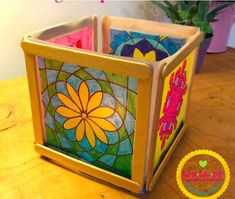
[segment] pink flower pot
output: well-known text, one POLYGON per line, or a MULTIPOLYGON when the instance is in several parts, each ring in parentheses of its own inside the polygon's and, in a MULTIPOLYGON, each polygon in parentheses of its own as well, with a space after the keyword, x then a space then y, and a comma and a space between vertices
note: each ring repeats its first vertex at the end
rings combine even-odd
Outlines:
MULTIPOLYGON (((235 21, 235 5, 234 5, 224 9, 216 18, 219 21, 211 23, 212 29, 213 27, 214 34, 212 38, 211 42, 207 50, 208 53, 216 53, 223 52, 227 50, 227 44, 229 36, 230 31, 232 26, 235 21)), ((213 9, 222 3, 218 2, 213 2, 211 6, 211 9, 213 9)))

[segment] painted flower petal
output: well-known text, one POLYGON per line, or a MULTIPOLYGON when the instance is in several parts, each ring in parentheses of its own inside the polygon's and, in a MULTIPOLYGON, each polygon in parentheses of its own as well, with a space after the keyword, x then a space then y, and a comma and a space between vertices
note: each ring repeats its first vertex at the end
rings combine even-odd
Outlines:
POLYGON ((156 60, 156 55, 155 51, 151 51, 147 53, 146 53, 144 57, 146 59, 144 60, 152 61, 156 61, 157 59, 156 60))
POLYGON ((103 92, 98 92, 93 95, 91 97, 88 103, 87 107, 87 111, 88 113, 92 110, 98 107, 101 103, 103 94, 101 93, 103 92))
POLYGON ((78 96, 78 94, 74 89, 69 83, 66 84, 67 90, 68 92, 73 101, 75 102, 77 106, 80 110, 81 113, 82 107, 81 102, 78 96))
POLYGON ((144 59, 144 55, 142 53, 139 49, 135 48, 133 55, 134 58, 144 59))
POLYGON ((89 91, 87 86, 85 82, 83 82, 80 84, 79 91, 79 95, 84 112, 85 110, 86 112, 87 103, 88 105, 89 95, 89 91))
POLYGON ((57 93, 57 95, 61 102, 66 106, 75 111, 79 113, 81 112, 79 108, 77 106, 73 101, 63 94, 61 93, 57 93))
POLYGON ((133 57, 136 58, 138 58, 144 60, 152 61, 156 61, 156 56, 155 51, 151 51, 147 53, 144 55, 142 53, 139 49, 136 48, 134 51, 133 57))
POLYGON ((77 141, 81 141, 83 138, 85 131, 85 126, 84 121, 83 119, 77 127, 76 132, 76 139, 77 141))
POLYGON ((85 129, 87 138, 92 147, 94 147, 96 143, 94 132, 93 130, 87 121, 85 121, 85 129))
POLYGON ((59 107, 55 110, 61 115, 64 117, 70 118, 75 117, 77 117, 81 115, 80 113, 74 111, 69 108, 62 106, 59 107))
POLYGON ((110 122, 108 120, 101 118, 89 117, 89 119, 96 123, 100 128, 104 130, 111 131, 111 132, 113 131, 117 131, 116 127, 110 122))
POLYGON ((65 129, 70 129, 74 128, 81 122, 82 118, 83 117, 76 117, 74 118, 69 119, 63 124, 65 125, 63 125, 65 129))
POLYGON ((99 139, 101 141, 104 143, 108 144, 108 140, 106 135, 102 129, 96 124, 91 120, 89 120, 89 123, 93 130, 95 134, 99 139))
POLYGON ((88 117, 95 117, 106 118, 111 116, 112 114, 113 116, 114 110, 112 108, 108 107, 99 107, 91 111, 88 115, 88 117))

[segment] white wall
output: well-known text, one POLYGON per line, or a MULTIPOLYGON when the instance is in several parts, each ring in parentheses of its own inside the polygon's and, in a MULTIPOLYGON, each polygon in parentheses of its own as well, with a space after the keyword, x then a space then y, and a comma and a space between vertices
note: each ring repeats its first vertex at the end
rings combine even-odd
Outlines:
POLYGON ((25 67, 23 54, 20 45, 20 41, 23 35, 32 31, 69 20, 82 16, 98 14, 96 15, 109 15, 126 16, 136 18, 144 18, 152 20, 156 19, 160 19, 160 14, 155 10, 157 6, 153 6, 151 2, 131 1, 107 1, 103 4, 99 2, 101 0, 86 1, 88 0, 65 0, 61 3, 57 3, 53 0, 0 0, 0 79, 6 79, 26 74, 25 73, 25 67))
POLYGON ((235 48, 235 23, 234 23, 231 29, 229 38, 228 42, 228 46, 231 47, 235 48))

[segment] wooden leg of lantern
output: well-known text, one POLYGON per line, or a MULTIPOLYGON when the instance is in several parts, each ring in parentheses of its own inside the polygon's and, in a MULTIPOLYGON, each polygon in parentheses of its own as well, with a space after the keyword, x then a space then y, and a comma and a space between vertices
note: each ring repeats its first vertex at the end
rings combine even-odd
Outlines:
POLYGON ((155 107, 153 122, 153 126, 151 134, 148 136, 151 136, 150 142, 149 158, 147 166, 147 175, 146 186, 147 190, 151 183, 154 172, 154 164, 156 148, 157 134, 158 130, 157 129, 157 125, 160 114, 161 109, 162 97, 164 85, 164 79, 161 74, 162 74, 162 70, 165 64, 163 64, 159 70, 159 74, 158 78, 159 79, 154 81, 158 81, 157 93, 156 97, 157 96, 155 107))
POLYGON ((177 145, 180 141, 183 135, 187 129, 187 124, 184 124, 174 141, 166 154, 164 158, 160 164, 158 168, 154 174, 151 182, 147 190, 147 191, 151 191, 156 183, 160 175, 163 171, 169 160, 177 145))
MULTIPOLYGON (((192 87, 193 76, 195 72, 197 61, 199 47, 197 47, 196 49, 195 47, 193 54, 194 52, 193 62, 194 62, 192 66, 190 77, 189 82, 189 91, 188 96, 185 107, 187 107, 184 109, 188 110, 189 103, 191 95, 192 87)), ((184 116, 184 121, 187 121, 187 110, 184 116)))
POLYGON ((132 170, 132 179, 137 182, 142 186, 144 185, 145 165, 146 158, 146 154, 148 135, 149 120, 150 104, 151 94, 152 76, 151 78, 145 79, 139 79, 138 82, 138 95, 137 106, 136 127, 135 136, 134 140, 132 170))
POLYGON ((38 87, 39 85, 37 78, 36 65, 35 56, 26 53, 25 56, 27 73, 29 90, 30 94, 31 103, 32 115, 34 129, 35 143, 42 144, 43 144, 43 136, 42 132, 43 132, 42 122, 42 118, 40 102, 40 95, 38 87))

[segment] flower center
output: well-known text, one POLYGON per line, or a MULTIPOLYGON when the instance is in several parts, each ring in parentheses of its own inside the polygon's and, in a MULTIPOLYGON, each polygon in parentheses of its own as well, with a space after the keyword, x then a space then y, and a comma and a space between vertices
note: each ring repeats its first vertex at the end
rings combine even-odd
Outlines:
POLYGON ((86 119, 87 117, 88 116, 84 113, 81 114, 83 115, 81 115, 83 119, 86 119))

